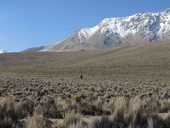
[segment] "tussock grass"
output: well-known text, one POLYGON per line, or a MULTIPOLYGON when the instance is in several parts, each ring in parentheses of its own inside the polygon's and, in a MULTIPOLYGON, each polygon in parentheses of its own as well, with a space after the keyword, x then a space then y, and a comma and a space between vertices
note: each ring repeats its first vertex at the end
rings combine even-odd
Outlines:
POLYGON ((112 114, 116 117, 117 116, 120 114, 125 114, 123 113, 127 112, 127 100, 123 97, 120 97, 116 98, 113 102, 112 100, 113 104, 110 105, 112 106, 110 106, 112 114))
POLYGON ((52 128, 52 122, 46 118, 42 116, 34 116, 32 117, 28 117, 28 119, 26 121, 26 128, 52 128))
POLYGON ((82 128, 168 128, 170 124, 170 114, 167 113, 170 109, 169 104, 169 99, 160 97, 148 97, 142 98, 139 96, 129 99, 125 97, 119 97, 111 98, 110 101, 105 102, 102 98, 96 98, 96 100, 92 102, 87 100, 83 100, 82 102, 77 101, 73 99, 65 99, 50 97, 49 96, 43 98, 37 106, 34 104, 33 99, 23 99, 18 102, 13 99, 15 98, 7 97, 0 97, 0 127, 9 128, 15 128, 19 127, 26 128, 82 128), (86 108, 86 111, 96 113, 100 110, 102 111, 101 113, 89 115, 84 114, 81 110, 86 108), (63 120, 54 126, 54 125, 52 120, 63 120), (163 111, 168 115, 164 117, 158 114, 163 111), (109 115, 105 113, 106 109, 110 111, 109 115), (72 109, 75 104, 77 105, 76 109, 72 109), (91 110, 90 106, 91 106, 94 105, 91 110), (103 105, 107 105, 104 108, 103 105), (94 106, 97 108, 93 108, 94 106))
POLYGON ((58 127, 63 128, 88 128, 89 126, 89 124, 85 121, 83 120, 83 116, 78 113, 77 113, 74 111, 69 111, 66 113, 65 114, 63 123, 58 126, 58 127))
POLYGON ((14 99, 11 97, 1 97, 0 100, 0 125, 1 127, 5 127, 10 128, 10 127, 12 128, 16 126, 17 124, 18 118, 19 118, 15 110, 15 106, 16 106, 14 99))
POLYGON ((60 112, 59 112, 57 107, 55 103, 55 99, 52 97, 50 97, 46 96, 48 97, 44 97, 43 101, 40 103, 42 107, 43 112, 42 113, 44 117, 51 118, 62 118, 62 116, 60 112))
POLYGON ((23 119, 28 116, 32 116, 34 111, 34 104, 33 100, 32 100, 29 98, 23 98, 22 100, 21 98, 21 102, 20 100, 16 105, 16 110, 15 110, 17 114, 20 119, 23 119))

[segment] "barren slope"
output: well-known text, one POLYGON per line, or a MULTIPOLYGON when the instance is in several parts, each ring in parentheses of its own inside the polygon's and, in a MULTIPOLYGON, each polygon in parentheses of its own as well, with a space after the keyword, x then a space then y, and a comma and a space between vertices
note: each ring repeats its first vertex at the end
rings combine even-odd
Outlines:
POLYGON ((52 76, 57 77, 55 76, 66 77, 76 77, 82 74, 87 77, 90 78, 118 79, 129 79, 133 80, 138 79, 144 79, 165 80, 169 80, 170 74, 170 43, 166 43, 162 42, 164 43, 142 45, 138 45, 126 47, 117 50, 111 49, 97 51, 79 52, 69 52, 63 53, 65 52, 55 53, 20 53, 4 54, 0 55, 0 72, 2 73, 6 72, 7 73, 27 74, 38 75, 42 76, 43 75, 52 76))

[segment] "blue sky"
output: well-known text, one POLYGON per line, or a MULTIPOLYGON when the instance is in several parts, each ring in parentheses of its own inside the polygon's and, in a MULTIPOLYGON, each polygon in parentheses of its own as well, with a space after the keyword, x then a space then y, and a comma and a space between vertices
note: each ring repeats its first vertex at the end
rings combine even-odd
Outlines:
POLYGON ((7 50, 9 52, 15 52, 23 50, 32 47, 46 45, 62 40, 81 28, 87 27, 91 27, 97 24, 105 18, 112 17, 121 17, 130 15, 141 12, 153 12, 162 11, 170 7, 170 0, 0 0, 0 48, 7 50))

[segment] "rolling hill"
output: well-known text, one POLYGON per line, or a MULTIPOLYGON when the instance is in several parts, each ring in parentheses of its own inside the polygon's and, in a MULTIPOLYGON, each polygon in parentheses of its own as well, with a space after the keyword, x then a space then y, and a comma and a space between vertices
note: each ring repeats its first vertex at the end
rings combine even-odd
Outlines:
POLYGON ((134 80, 140 79, 140 80, 144 79, 165 80, 169 80, 170 74, 170 42, 162 42, 155 44, 148 44, 129 46, 124 47, 117 49, 108 49, 88 51, 68 52, 46 52, 40 53, 42 52, 34 53, 16 53, 0 54, 0 74, 7 73, 11 73, 23 75, 34 75, 54 77, 76 77, 82 74, 88 78, 114 79, 128 79, 134 80))

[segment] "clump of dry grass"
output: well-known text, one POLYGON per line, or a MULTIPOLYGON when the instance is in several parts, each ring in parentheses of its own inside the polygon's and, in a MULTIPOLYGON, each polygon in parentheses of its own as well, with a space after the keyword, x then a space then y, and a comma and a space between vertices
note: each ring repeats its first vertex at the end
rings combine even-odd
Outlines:
POLYGON ((68 111, 72 111, 72 110, 82 114, 83 115, 89 115, 93 116, 98 115, 108 114, 109 113, 106 109, 105 111, 103 107, 104 103, 103 100, 100 98, 99 98, 95 100, 87 100, 86 98, 86 100, 81 96, 77 96, 76 98, 72 99, 67 99, 63 101, 65 102, 62 102, 63 111, 67 112, 68 111))
POLYGON ((146 115, 142 112, 143 108, 142 105, 142 101, 140 97, 138 96, 135 97, 131 99, 130 99, 128 107, 128 113, 126 117, 127 123, 128 121, 129 128, 147 128, 148 125, 147 120, 147 115, 146 115))
POLYGON ((110 106, 109 104, 111 111, 112 115, 116 116, 115 117, 119 114, 124 115, 125 112, 127 112, 127 100, 123 97, 119 97, 114 99, 113 98, 110 102, 110 106))
POLYGON ((139 96, 137 96, 135 97, 130 99, 129 103, 128 108, 130 114, 136 114, 142 111, 142 101, 139 96))
POLYGON ((44 97, 44 98, 41 104, 42 108, 42 113, 44 117, 51 118, 62 118, 62 116, 56 105, 55 101, 53 97, 44 97))
POLYGON ((58 127, 65 128, 88 128, 88 124, 84 121, 83 122, 83 117, 79 114, 74 111, 69 111, 65 114, 64 119, 63 123, 58 127))
POLYGON ((154 128, 153 119, 152 118, 148 118, 148 128, 154 128))
POLYGON ((52 128, 52 122, 46 118, 42 116, 34 116, 32 117, 28 117, 28 119, 26 121, 26 128, 52 128))
POLYGON ((34 102, 29 98, 23 98, 20 102, 16 104, 16 111, 18 115, 20 118, 21 119, 23 119, 28 116, 32 116, 34 111, 34 102))
POLYGON ((169 128, 170 124, 170 116, 168 116, 168 117, 164 119, 159 116, 160 115, 155 114, 151 116, 148 118, 148 128, 169 128))
POLYGON ((143 103, 142 104, 143 108, 143 112, 145 113, 149 113, 147 114, 152 113, 159 113, 159 112, 161 108, 160 109, 161 105, 159 99, 156 97, 149 97, 151 98, 147 98, 142 101, 143 103))
POLYGON ((104 116, 103 117, 96 119, 92 122, 92 128, 127 128, 128 126, 128 125, 124 119, 124 118, 119 116, 115 118, 116 117, 109 117, 111 118, 104 116))
POLYGON ((92 128, 113 128, 113 121, 109 119, 110 118, 103 116, 105 117, 99 118, 94 120, 92 124, 92 128))
POLYGON ((160 110, 161 108, 160 113, 169 113, 170 111, 170 99, 163 99, 161 100, 160 101, 161 107, 160 110))
POLYGON ((102 115, 106 113, 100 106, 98 106, 94 103, 95 104, 91 103, 93 104, 89 103, 83 103, 80 105, 79 112, 84 115, 89 115, 93 116, 102 115))
POLYGON ((2 98, 1 96, 0 101, 1 114, 0 115, 3 116, 7 116, 13 118, 11 119, 15 119, 16 118, 15 113, 16 115, 15 110, 15 102, 13 98, 11 97, 6 97, 2 98))
POLYGON ((61 102, 57 105, 60 106, 63 111, 66 112, 73 111, 77 111, 78 112, 79 107, 77 102, 75 101, 77 100, 71 99, 66 99, 61 101, 59 101, 61 102))
POLYGON ((77 122, 76 124, 72 124, 67 128, 88 128, 87 124, 86 124, 82 122, 77 122))
POLYGON ((74 111, 69 111, 65 114, 64 119, 64 123, 63 121, 64 127, 68 127, 69 125, 76 124, 80 122, 81 122, 81 118, 82 118, 79 114, 74 111))
POLYGON ((10 128, 10 127, 12 128, 16 126, 18 120, 18 116, 15 110, 15 104, 16 106, 14 99, 11 97, 1 97, 0 100, 0 126, 3 127, 10 128))

